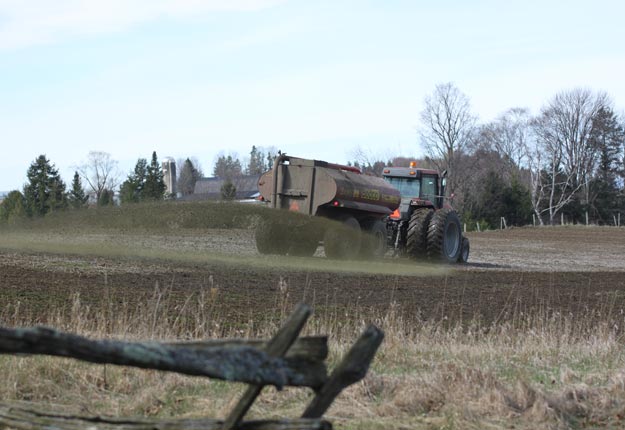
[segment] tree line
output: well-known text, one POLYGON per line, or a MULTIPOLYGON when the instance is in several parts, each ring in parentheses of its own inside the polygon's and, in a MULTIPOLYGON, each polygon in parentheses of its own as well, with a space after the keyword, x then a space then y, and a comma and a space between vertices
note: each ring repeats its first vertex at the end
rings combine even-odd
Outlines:
POLYGON ((423 141, 429 144, 426 149, 431 159, 450 172, 451 192, 456 192, 465 218, 486 219, 492 225, 501 216, 507 216, 519 226, 534 220, 539 224, 556 224, 563 218, 569 222, 584 223, 587 216, 599 224, 612 224, 614 214, 625 209, 624 180, 625 141, 624 120, 615 111, 613 102, 606 93, 580 88, 559 92, 542 106, 538 114, 533 115, 525 108, 511 108, 489 123, 475 126, 475 116, 470 113, 467 97, 450 83, 438 87, 427 101, 422 116, 425 126, 420 130, 423 141))
MULTIPOLYGON (((167 195, 162 167, 155 151, 150 160, 139 157, 134 168, 120 184, 118 163, 109 153, 98 151, 90 151, 86 161, 76 168, 71 185, 67 187, 54 164, 45 154, 39 155, 28 168, 26 173, 27 181, 22 190, 12 190, 0 204, 0 222, 10 222, 22 218, 43 216, 54 211, 83 208, 89 205, 106 206, 118 203, 125 204, 161 200, 175 197, 171 194, 167 195)), ((237 176, 246 174, 253 175, 262 173, 270 168, 276 151, 271 149, 267 150, 253 146, 247 163, 242 163, 236 155, 220 155, 216 161, 213 171, 214 176, 226 179, 221 196, 226 199, 234 198, 237 189, 232 182, 237 176)), ((191 157, 177 161, 177 165, 182 167, 177 171, 176 190, 179 195, 189 195, 193 193, 197 181, 203 177, 202 167, 197 159, 191 157)))
MULTIPOLYGON (((43 154, 38 156, 27 169, 27 181, 22 191, 12 190, 0 204, 0 222, 10 222, 27 217, 39 217, 55 211, 85 208, 91 198, 93 205, 104 206, 115 204, 115 190, 118 185, 117 161, 113 160, 109 153, 93 151, 88 154, 87 161, 76 169, 69 190, 54 164, 43 154), (91 192, 86 193, 83 183, 83 178, 91 192)), ((165 188, 162 169, 154 151, 149 165, 143 157, 138 160, 134 170, 121 185, 119 196, 121 202, 126 203, 150 200, 159 200, 165 198, 165 188)))
MULTIPOLYGON (((479 223, 485 228, 498 226, 502 216, 511 225, 558 223, 563 218, 568 222, 585 223, 587 219, 598 224, 613 224, 617 214, 625 210, 625 118, 615 112, 614 103, 606 93, 580 88, 559 92, 543 105, 538 114, 532 115, 527 108, 510 108, 491 122, 480 124, 471 109, 470 99, 452 83, 439 84, 426 98, 419 119, 418 135, 425 157, 419 160, 420 166, 447 172, 447 196, 466 222, 472 225, 479 223)), ((357 147, 351 164, 378 176, 385 166, 408 166, 406 157, 373 156, 357 147)))
MULTIPOLYGON (((563 217, 568 222, 584 223, 587 219, 598 224, 610 224, 625 207, 625 117, 616 113, 613 102, 606 93, 580 88, 560 92, 547 101, 536 115, 518 106, 508 109, 491 122, 480 124, 471 109, 470 99, 452 83, 439 84, 425 99, 419 118, 418 137, 425 156, 418 160, 421 167, 447 171, 447 197, 469 225, 479 223, 485 228, 498 226, 502 216, 511 225, 557 223, 563 217)), ((162 169, 154 151, 150 160, 139 158, 133 170, 120 185, 116 162, 105 152, 89 152, 87 161, 77 168, 69 190, 51 162, 42 154, 27 168, 27 182, 22 191, 12 191, 0 205, 0 221, 23 216, 40 216, 59 209, 84 207, 88 199, 83 183, 89 188, 92 202, 99 205, 114 204, 114 190, 118 190, 120 203, 166 199, 162 169)), ((245 175, 257 175, 271 169, 277 149, 253 146, 244 162, 235 154, 219 154, 212 169, 213 176, 223 179, 222 198, 231 200, 236 194, 236 178, 245 175)), ((376 157, 357 147, 349 164, 358 167, 365 173, 380 176, 385 166, 407 166, 414 158, 385 153, 376 157)), ((204 175, 197 159, 187 158, 178 162, 177 192, 182 195, 193 194, 196 182, 204 175)))

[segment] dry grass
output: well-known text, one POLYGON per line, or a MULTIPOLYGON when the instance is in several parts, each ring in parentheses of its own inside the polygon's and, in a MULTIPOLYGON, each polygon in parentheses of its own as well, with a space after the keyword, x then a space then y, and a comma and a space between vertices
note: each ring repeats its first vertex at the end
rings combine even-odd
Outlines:
MULTIPOLYGON (((367 378, 344 392, 327 414, 340 428, 459 428, 523 428, 575 428, 601 426, 621 428, 625 417, 625 365, 619 323, 623 316, 611 315, 597 324, 597 315, 518 315, 510 321, 486 327, 476 323, 423 322, 418 323, 403 321, 398 304, 391 303, 386 310, 346 320, 339 311, 323 320, 313 319, 306 329, 309 334, 330 333, 331 363, 335 362, 355 339, 366 321, 373 320, 386 331, 386 339, 367 378)), ((46 403, 61 408, 99 414, 175 416, 220 416, 237 401, 242 389, 240 385, 122 367, 90 365, 71 360, 46 357, 21 357, 1 356, 0 361, 0 398, 13 401, 26 400, 46 403)), ((211 287, 182 303, 172 300, 166 289, 156 289, 152 297, 140 304, 108 303, 104 312, 96 314, 75 295, 71 306, 50 310, 44 315, 28 315, 21 312, 18 304, 7 305, 0 315, 0 324, 7 326, 29 325, 41 323, 95 337, 134 339, 195 339, 229 337, 270 337, 289 310, 290 305, 284 291, 276 296, 275 303, 279 316, 234 328, 221 318, 218 291, 211 287)), ((279 392, 268 387, 251 412, 255 417, 298 416, 311 395, 304 389, 290 389, 279 392)))

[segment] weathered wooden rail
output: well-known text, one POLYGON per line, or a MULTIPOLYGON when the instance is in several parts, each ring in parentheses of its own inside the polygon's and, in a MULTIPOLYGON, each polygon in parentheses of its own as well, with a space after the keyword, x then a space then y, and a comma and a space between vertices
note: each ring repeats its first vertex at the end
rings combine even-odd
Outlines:
POLYGON ((73 429, 108 430, 209 430, 213 429, 280 430, 311 430, 332 429, 331 423, 321 418, 343 389, 364 377, 383 338, 383 332, 374 326, 368 326, 329 376, 325 362, 328 354, 327 336, 298 338, 300 333, 312 311, 308 305, 299 305, 273 338, 267 341, 257 340, 225 340, 172 343, 142 342, 127 342, 108 340, 91 340, 84 337, 43 327, 25 328, 0 328, 0 354, 41 354, 73 358, 89 362, 122 365, 161 370, 249 384, 248 388, 225 420, 207 418, 172 420, 69 415, 40 410, 29 405, 0 403, 0 428, 11 428, 28 430, 73 429), (299 419, 243 421, 245 415, 265 385, 310 387, 316 393, 299 419))

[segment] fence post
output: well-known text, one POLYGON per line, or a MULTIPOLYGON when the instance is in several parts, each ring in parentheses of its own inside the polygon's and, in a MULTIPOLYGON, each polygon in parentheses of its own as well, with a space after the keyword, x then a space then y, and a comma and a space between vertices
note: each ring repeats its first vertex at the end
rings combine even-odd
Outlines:
POLYGON ((479 222, 476 222, 476 228, 479 233, 481 231, 480 228, 479 222))
POLYGON ((613 214, 614 226, 617 226, 617 222, 615 214, 614 216, 613 214))
POLYGON ((620 227, 621 223, 621 214, 619 211, 618 216, 618 221, 617 226, 620 227))
POLYGON ((535 228, 536 224, 536 218, 535 214, 532 214, 533 221, 533 225, 535 228))
POLYGON ((590 225, 589 224, 588 213, 586 210, 585 215, 585 216, 586 226, 590 225))
POLYGON ((564 224, 564 215, 565 214, 561 213, 561 226, 565 225, 564 224))
MULTIPOLYGON (((279 330, 273 338, 269 340, 265 348, 265 352, 273 357, 280 357, 284 356, 290 347, 298 338, 299 334, 312 312, 312 308, 303 304, 299 304, 293 313, 279 330)), ((260 393, 263 389, 263 385, 249 385, 247 389, 237 404, 224 421, 223 429, 228 430, 237 427, 260 393)))
POLYGON ((464 232, 465 234, 467 231, 467 226, 465 222, 463 226, 464 232))
POLYGON ((368 326, 362 335, 350 349, 339 364, 335 368, 325 384, 317 391, 315 396, 304 412, 301 418, 319 418, 324 414, 333 402, 336 397, 344 388, 361 380, 365 377, 370 364, 385 335, 381 330, 374 326, 368 326))
POLYGON ((507 229, 507 223, 505 217, 502 217, 504 228, 505 229, 507 229))

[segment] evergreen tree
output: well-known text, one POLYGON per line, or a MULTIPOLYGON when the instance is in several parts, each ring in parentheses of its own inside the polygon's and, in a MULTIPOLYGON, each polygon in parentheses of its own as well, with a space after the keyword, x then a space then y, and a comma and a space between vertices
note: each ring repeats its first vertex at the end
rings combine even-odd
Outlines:
POLYGON ((625 141, 625 132, 616 115, 611 109, 603 108, 597 114, 593 123, 593 128, 591 134, 592 145, 599 150, 600 158, 598 169, 598 177, 605 181, 614 184, 623 167, 620 159, 625 141))
POLYGON ((98 206, 110 206, 114 205, 114 194, 113 190, 103 189, 98 200, 98 206))
POLYGON ((67 197, 65 191, 65 185, 60 176, 57 169, 50 162, 45 155, 40 155, 30 166, 27 171, 28 182, 24 187, 24 195, 27 214, 31 216, 42 216, 51 211, 67 207, 67 197))
POLYGON ((234 200, 236 197, 236 188, 234 184, 230 181, 229 180, 225 181, 221 188, 221 196, 223 200, 234 200))
POLYGON ((68 198, 70 206, 76 209, 80 208, 84 206, 88 199, 84 191, 79 174, 76 171, 72 183, 72 187, 69 193, 68 198))
POLYGON ((249 175, 259 175, 265 172, 267 168, 265 161, 265 156, 263 152, 258 148, 256 146, 252 146, 252 149, 250 153, 250 158, 248 166, 246 168, 246 173, 249 175))
POLYGON ((266 157, 266 161, 267 170, 271 170, 273 168, 274 160, 276 156, 275 154, 271 153, 271 151, 268 151, 266 157))
POLYGON ((213 172, 213 176, 224 179, 231 180, 236 177, 241 176, 242 172, 241 161, 231 155, 225 156, 220 156, 215 164, 213 172))
POLYGON ((619 122, 616 114, 610 108, 603 108, 597 114, 593 122, 593 127, 591 135, 592 144, 599 151, 599 161, 595 178, 591 184, 590 212, 601 223, 610 223, 614 212, 622 209, 622 194, 620 188, 620 178, 623 172, 623 167, 621 157, 625 140, 625 131, 619 122))
POLYGON ((493 171, 490 171, 485 179, 482 191, 479 198, 480 202, 476 212, 477 220, 484 221, 492 228, 498 226, 502 214, 505 210, 504 203, 504 193, 505 183, 499 174, 493 171))
POLYGON ((188 157, 183 164, 177 184, 179 192, 183 195, 188 195, 193 194, 196 182, 200 177, 200 172, 196 169, 191 160, 188 157))
POLYGON ((532 214, 532 204, 529 190, 514 176, 510 185, 504 188, 503 197, 503 210, 501 214, 506 220, 508 226, 522 226, 531 222, 532 214))
POLYGON ((475 211, 475 221, 484 221, 492 228, 498 228, 501 217, 505 217, 508 226, 514 225, 519 226, 527 224, 531 218, 532 208, 529 192, 515 177, 508 186, 501 176, 494 171, 490 171, 487 175, 484 181, 484 187, 479 195, 479 203, 472 206, 475 211))
POLYGON ((126 180, 122 184, 120 190, 120 198, 122 203, 135 203, 142 200, 143 192, 147 176, 147 160, 144 158, 139 158, 135 166, 133 173, 128 176, 126 180))
POLYGON ((141 194, 141 200, 160 200, 164 198, 165 191, 166 187, 164 181, 164 177, 161 166, 158 161, 155 150, 152 155, 151 163, 147 167, 147 172, 144 185, 141 194))
POLYGON ((0 202, 0 222, 6 222, 11 223, 14 219, 22 218, 26 216, 25 200, 23 195, 19 191, 15 190, 10 192, 2 202, 0 202))

